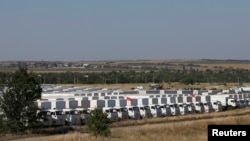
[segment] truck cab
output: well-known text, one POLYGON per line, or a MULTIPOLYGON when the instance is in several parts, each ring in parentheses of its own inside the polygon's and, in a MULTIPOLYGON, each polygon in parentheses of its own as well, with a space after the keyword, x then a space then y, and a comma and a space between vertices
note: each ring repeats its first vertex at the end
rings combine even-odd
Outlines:
POLYGON ((169 104, 167 104, 165 105, 166 109, 166 116, 171 116, 171 109, 169 104))
POLYGON ((194 103, 195 107, 195 112, 198 113, 204 113, 205 111, 204 104, 201 102, 196 102, 194 103))
POLYGON ((213 109, 214 112, 221 112, 222 110, 222 105, 220 101, 211 101, 211 102, 213 109))
POLYGON ((148 118, 152 117, 152 114, 149 106, 147 105, 138 105, 140 112, 141 118, 148 118))
POLYGON ((237 104, 237 99, 231 98, 226 98, 226 107, 224 107, 224 109, 228 109, 235 108, 238 106, 240 106, 239 104, 240 104, 239 102, 238 105, 237 104))
POLYGON ((128 113, 128 109, 124 107, 114 107, 113 106, 114 110, 115 108, 118 114, 118 119, 119 121, 123 120, 127 120, 129 117, 128 113))
POLYGON ((203 101, 204 109, 206 113, 213 112, 213 110, 212 103, 208 101, 204 102, 203 101))
POLYGON ((150 109, 151 112, 153 117, 161 117, 162 115, 162 111, 159 105, 149 105, 150 109))
POLYGON ((128 110, 129 119, 140 119, 141 115, 140 116, 140 111, 138 106, 126 106, 126 107, 128 110))
POLYGON ((170 109, 171 113, 171 116, 175 116, 178 115, 178 108, 177 110, 175 104, 169 104, 170 109))
POLYGON ((39 119, 37 120, 39 121, 45 126, 52 126, 52 121, 51 112, 48 110, 42 110, 40 111, 41 110, 37 111, 37 115, 39 119))
POLYGON ((188 114, 194 114, 195 112, 195 108, 194 103, 185 103, 187 106, 188 110, 188 114))
POLYGON ((186 104, 180 103, 178 105, 180 110, 180 114, 183 115, 187 114, 188 112, 188 108, 186 104))
POLYGON ((63 109, 64 112, 66 116, 65 120, 65 124, 68 125, 79 125, 81 124, 81 120, 80 113, 78 110, 74 109, 63 109))
POLYGON ((80 124, 82 125, 86 124, 89 117, 90 112, 91 111, 85 108, 78 108, 75 110, 77 110, 80 116, 80 124))
POLYGON ((167 105, 163 104, 158 105, 160 106, 162 115, 163 117, 166 116, 167 116, 167 111, 166 106, 167 105))
POLYGON ((60 126, 65 125, 65 122, 66 116, 63 110, 56 109, 52 109, 50 110, 49 110, 51 114, 52 122, 52 126, 60 126))
POLYGON ((108 118, 113 122, 118 121, 118 114, 116 109, 114 108, 109 107, 105 107, 103 108, 102 108, 104 113, 106 113, 108 118))
POLYGON ((246 106, 249 107, 250 106, 249 99, 249 98, 244 99, 246 100, 246 106))

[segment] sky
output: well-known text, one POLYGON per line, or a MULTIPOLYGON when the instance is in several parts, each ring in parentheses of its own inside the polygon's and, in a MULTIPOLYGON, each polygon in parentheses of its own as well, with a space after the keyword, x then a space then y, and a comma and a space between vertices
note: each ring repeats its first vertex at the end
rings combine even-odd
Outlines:
POLYGON ((180 59, 227 59, 250 60, 250 0, 209 0, 205 1, 199 0, 100 0, 0 0, 0 61, 87 61, 110 60, 157 60, 180 59))

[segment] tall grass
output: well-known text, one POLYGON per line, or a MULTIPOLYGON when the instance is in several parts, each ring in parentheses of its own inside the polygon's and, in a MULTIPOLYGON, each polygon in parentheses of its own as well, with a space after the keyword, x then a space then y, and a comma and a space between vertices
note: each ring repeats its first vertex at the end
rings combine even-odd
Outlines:
POLYGON ((250 108, 245 108, 247 109, 236 110, 218 113, 203 114, 197 115, 190 115, 177 117, 163 118, 155 118, 143 120, 133 121, 127 121, 123 123, 119 123, 124 125, 129 124, 125 127, 115 127, 111 128, 111 136, 106 138, 102 137, 95 137, 88 134, 87 133, 73 132, 62 135, 45 136, 41 137, 20 139, 17 141, 34 141, 32 140, 41 141, 83 141, 81 140, 90 141, 136 141, 140 140, 147 141, 192 141, 207 141, 207 126, 210 124, 250 124, 250 108), (185 117, 189 120, 185 120, 178 122, 165 122, 168 121, 180 119, 185 117), (211 116, 208 118, 202 119, 201 116, 211 116), (138 126, 129 126, 133 123, 138 126), (192 118, 197 119, 192 121, 192 118))

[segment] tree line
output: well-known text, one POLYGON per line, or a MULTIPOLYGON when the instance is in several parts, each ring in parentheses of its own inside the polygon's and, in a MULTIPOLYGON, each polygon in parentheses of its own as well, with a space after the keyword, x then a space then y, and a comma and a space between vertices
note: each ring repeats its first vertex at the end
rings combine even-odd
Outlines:
MULTIPOLYGON (((184 84, 207 83, 250 83, 250 71, 246 69, 235 69, 229 68, 231 69, 212 70, 206 69, 208 70, 178 70, 164 69, 160 69, 141 71, 129 70, 131 71, 122 71, 100 72, 91 72, 85 73, 66 71, 68 72, 56 73, 51 72, 45 73, 36 73, 36 78, 39 83, 44 84, 112 84, 121 83, 119 84, 126 83, 150 83, 155 82, 153 83, 172 82, 179 82, 184 84)), ((13 78, 13 73, 1 72, 0 75, 0 84, 5 84, 13 78)))

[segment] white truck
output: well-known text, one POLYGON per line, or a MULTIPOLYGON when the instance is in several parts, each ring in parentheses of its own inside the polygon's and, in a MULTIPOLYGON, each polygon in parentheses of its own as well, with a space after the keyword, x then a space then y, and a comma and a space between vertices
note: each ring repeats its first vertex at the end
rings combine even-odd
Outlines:
POLYGON ((153 117, 161 117, 162 115, 162 111, 160 107, 160 105, 152 105, 154 104, 150 105, 149 106, 153 117))
POLYGON ((195 110, 196 113, 204 113, 205 111, 204 104, 201 102, 194 102, 195 110))
POLYGON ((141 118, 148 118, 152 117, 152 114, 149 106, 147 105, 138 105, 140 112, 141 118))
POLYGON ((167 111, 166 107, 167 109, 166 104, 160 104, 159 107, 160 105, 162 116, 164 116, 162 117, 167 116, 167 111))
POLYGON ((140 111, 138 106, 125 106, 128 110, 129 119, 140 119, 141 115, 140 116, 140 111))
POLYGON ((178 103, 179 111, 180 109, 180 114, 183 115, 187 114, 188 112, 187 106, 182 103, 178 103))
POLYGON ((61 110, 55 109, 50 109, 50 111, 49 109, 52 120, 52 126, 60 126, 65 125, 65 121, 66 117, 65 113, 61 110))
POLYGON ((174 116, 180 115, 180 110, 179 105, 175 103, 170 103, 172 104, 169 104, 171 112, 171 115, 174 116))
POLYGON ((40 118, 38 120, 45 126, 52 126, 52 121, 51 112, 48 110, 38 110, 37 112, 37 116, 40 118))
POLYGON ((247 108, 248 107, 250 106, 249 99, 250 98, 246 98, 245 100, 247 108))
POLYGON ((90 112, 91 111, 86 108, 77 108, 75 109, 79 112, 80 118, 80 124, 82 125, 86 124, 89 117, 90 112))
POLYGON ((102 109, 104 113, 106 113, 108 118, 113 122, 118 121, 118 114, 116 109, 111 107, 103 107, 102 109))
POLYGON ((166 109, 166 116, 171 116, 171 109, 169 104, 167 104, 165 105, 166 109))
POLYGON ((118 119, 119 121, 124 120, 125 120, 129 119, 128 110, 127 108, 119 106, 115 106, 117 107, 113 107, 115 110, 116 108, 116 110, 118 114, 118 119))
POLYGON ((213 107, 211 102, 209 101, 205 101, 204 103, 203 101, 204 109, 206 113, 213 112, 213 107))
POLYGON ((220 101, 221 103, 222 109, 223 111, 230 108, 236 108, 237 104, 236 106, 237 102, 237 99, 231 98, 230 99, 228 94, 222 94, 220 95, 211 95, 211 101, 220 101))
POLYGON ((65 120, 65 124, 68 125, 80 125, 81 123, 81 119, 79 111, 74 109, 63 109, 63 111, 65 114, 66 115, 65 120))
POLYGON ((222 105, 220 101, 211 101, 211 102, 213 109, 214 112, 221 112, 222 110, 222 105))
POLYGON ((187 104, 186 105, 188 109, 188 114, 194 114, 195 112, 195 107, 194 103, 190 102, 185 103, 183 104, 187 104))

